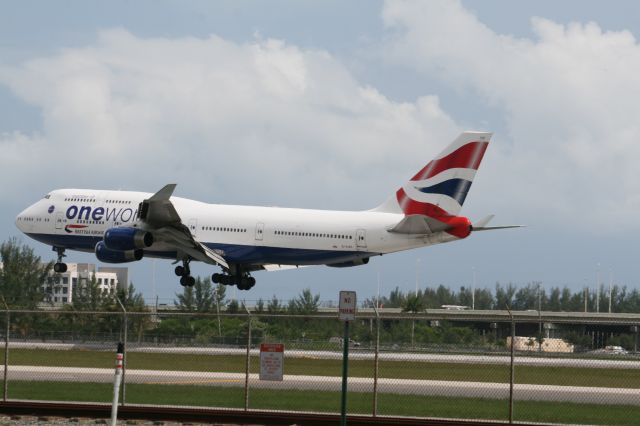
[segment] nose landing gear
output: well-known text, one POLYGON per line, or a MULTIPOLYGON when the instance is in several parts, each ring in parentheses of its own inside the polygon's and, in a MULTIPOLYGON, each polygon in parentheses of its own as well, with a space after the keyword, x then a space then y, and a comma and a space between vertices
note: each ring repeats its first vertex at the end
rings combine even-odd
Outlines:
POLYGON ((65 273, 67 270, 67 264, 63 262, 63 257, 65 257, 65 249, 60 247, 53 247, 53 250, 57 252, 57 261, 54 265, 53 268, 55 273, 65 273))

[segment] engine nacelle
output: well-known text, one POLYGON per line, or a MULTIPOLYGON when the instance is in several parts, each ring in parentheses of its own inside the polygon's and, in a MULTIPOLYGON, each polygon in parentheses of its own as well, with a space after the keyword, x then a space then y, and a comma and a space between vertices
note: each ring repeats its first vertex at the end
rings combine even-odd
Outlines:
POLYGON ((350 261, 338 263, 331 264, 327 264, 326 266, 340 268, 346 267, 350 267, 364 265, 369 263, 369 258, 367 257, 365 258, 357 259, 350 261))
POLYGON ((146 231, 130 227, 117 227, 106 230, 103 238, 106 248, 111 250, 124 251, 140 249, 150 247, 153 243, 154 239, 152 234, 146 231))
POLYGON ((98 260, 105 263, 124 263, 141 260, 143 257, 143 249, 127 250, 110 250, 102 240, 95 245, 95 255, 98 260))

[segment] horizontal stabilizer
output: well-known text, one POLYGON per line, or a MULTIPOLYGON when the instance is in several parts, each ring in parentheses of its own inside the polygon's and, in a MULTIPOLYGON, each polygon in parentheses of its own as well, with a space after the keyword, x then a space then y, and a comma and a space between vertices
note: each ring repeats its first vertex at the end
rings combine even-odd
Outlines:
POLYGON ((492 226, 487 226, 490 221, 494 218, 494 215, 490 215, 480 220, 479 220, 473 224, 473 231, 482 231, 493 230, 504 229, 524 227, 524 225, 514 225, 492 226))
POLYGON ((525 227, 525 225, 503 225, 505 226, 500 226, 480 227, 473 227, 473 231, 485 231, 492 230, 505 229, 516 228, 525 227))
POLYGON ((442 222, 430 217, 422 215, 408 215, 392 228, 387 231, 402 234, 430 234, 447 230, 451 228, 450 225, 442 222))

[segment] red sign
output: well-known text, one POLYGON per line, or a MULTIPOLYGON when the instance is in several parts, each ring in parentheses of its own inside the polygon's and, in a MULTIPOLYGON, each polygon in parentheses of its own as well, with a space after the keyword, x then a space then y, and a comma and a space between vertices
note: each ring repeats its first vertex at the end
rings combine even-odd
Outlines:
POLYGON ((277 381, 282 381, 283 379, 284 344, 279 344, 263 343, 260 347, 260 380, 277 381))
POLYGON ((339 298, 339 319, 343 321, 354 321, 355 319, 357 302, 356 304, 356 292, 352 291, 340 291, 339 298))

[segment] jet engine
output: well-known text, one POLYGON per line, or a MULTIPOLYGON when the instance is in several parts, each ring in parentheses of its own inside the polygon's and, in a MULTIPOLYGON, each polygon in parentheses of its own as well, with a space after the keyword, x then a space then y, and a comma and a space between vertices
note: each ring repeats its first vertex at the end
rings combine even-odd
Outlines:
POLYGON ((111 250, 124 251, 140 249, 149 247, 154 243, 153 235, 146 231, 130 227, 114 227, 106 230, 103 240, 107 249, 111 250))
POLYGON ((124 263, 141 260, 143 257, 143 249, 125 250, 113 250, 107 247, 102 240, 95 245, 95 254, 98 260, 105 263, 124 263))

